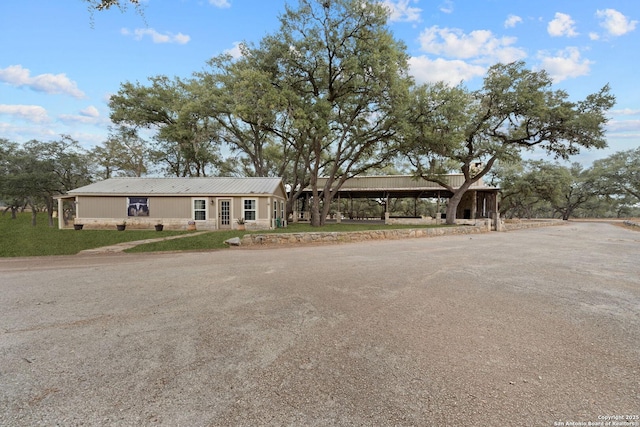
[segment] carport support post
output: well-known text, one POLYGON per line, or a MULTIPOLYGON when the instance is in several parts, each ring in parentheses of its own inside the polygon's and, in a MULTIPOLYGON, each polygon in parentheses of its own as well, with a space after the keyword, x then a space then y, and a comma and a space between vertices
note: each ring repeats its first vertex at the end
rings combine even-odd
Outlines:
POLYGON ((338 209, 336 213, 336 223, 341 223, 341 204, 340 193, 338 193, 337 202, 338 209))
POLYGON ((497 211, 493 213, 493 219, 495 231, 499 231, 497 232, 503 231, 502 223, 499 212, 498 213, 497 211))
POLYGON ((477 191, 475 190, 473 192, 472 201, 471 218, 469 219, 475 220, 477 217, 477 191))
POLYGON ((385 201, 386 199, 385 206, 385 224, 389 224, 389 204, 390 200, 389 193, 387 193, 386 196, 385 201))

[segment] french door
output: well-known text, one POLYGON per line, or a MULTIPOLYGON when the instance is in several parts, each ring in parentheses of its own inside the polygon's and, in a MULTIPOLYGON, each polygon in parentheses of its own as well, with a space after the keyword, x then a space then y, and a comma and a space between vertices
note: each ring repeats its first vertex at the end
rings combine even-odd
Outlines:
POLYGON ((219 199, 219 207, 218 212, 219 220, 218 229, 231 229, 231 199, 219 199))

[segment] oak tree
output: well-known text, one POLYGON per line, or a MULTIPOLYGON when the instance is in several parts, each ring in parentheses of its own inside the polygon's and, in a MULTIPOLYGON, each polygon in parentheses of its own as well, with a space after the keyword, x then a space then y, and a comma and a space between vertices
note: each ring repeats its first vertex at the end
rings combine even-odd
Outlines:
POLYGON ((455 223, 457 207, 465 192, 476 182, 487 174, 498 160, 512 160, 520 158, 520 152, 540 148, 554 158, 568 159, 572 155, 578 154, 581 149, 602 148, 606 146, 604 126, 607 122, 606 112, 615 104, 607 86, 577 102, 571 101, 567 92, 553 89, 551 79, 545 71, 533 71, 526 69, 523 62, 495 65, 490 68, 481 89, 473 92, 461 87, 430 86, 423 90, 427 95, 420 97, 411 110, 413 119, 419 125, 417 129, 410 129, 404 141, 404 152, 415 168, 416 175, 439 183, 453 194, 447 206, 446 221, 450 224, 455 223), (464 183, 458 188, 453 188, 442 178, 442 172, 453 170, 452 165, 464 175, 464 183))

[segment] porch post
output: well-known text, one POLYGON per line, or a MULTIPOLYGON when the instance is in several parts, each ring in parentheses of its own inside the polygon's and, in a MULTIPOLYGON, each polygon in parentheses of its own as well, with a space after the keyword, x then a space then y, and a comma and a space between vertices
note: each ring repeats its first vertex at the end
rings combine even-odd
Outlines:
POLYGON ((63 219, 64 211, 64 199, 62 198, 58 198, 58 225, 58 229, 63 229, 64 225, 64 217, 63 219))
POLYGON ((472 206, 471 219, 474 220, 477 218, 477 190, 475 190, 473 191, 472 202, 472 206))

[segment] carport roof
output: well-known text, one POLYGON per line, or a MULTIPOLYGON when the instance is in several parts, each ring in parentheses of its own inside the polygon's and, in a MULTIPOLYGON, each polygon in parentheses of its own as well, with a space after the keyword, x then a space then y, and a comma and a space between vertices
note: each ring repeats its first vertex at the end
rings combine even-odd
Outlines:
POLYGON ((67 195, 135 195, 139 196, 152 195, 225 195, 272 194, 277 192, 279 186, 283 186, 281 178, 258 177, 254 178, 220 177, 158 178, 111 178, 69 191, 67 195))
MULTIPOLYGON (((453 195, 445 188, 439 184, 409 175, 384 175, 380 176, 361 176, 349 178, 336 193, 344 197, 359 198, 383 197, 400 198, 410 197, 415 198, 432 198, 439 197, 448 198, 453 195)), ((449 174, 445 176, 448 183, 455 189, 460 187, 464 181, 464 176, 460 174, 449 174)), ((497 187, 487 186, 481 179, 471 186, 470 190, 493 192, 499 191, 497 187)), ((318 185, 320 189, 324 187, 327 178, 318 178, 318 185)), ((305 188, 304 193, 311 194, 311 188, 305 188)))

